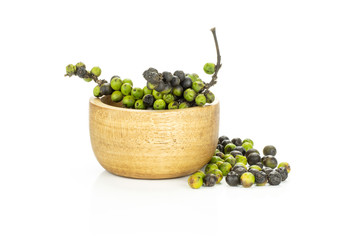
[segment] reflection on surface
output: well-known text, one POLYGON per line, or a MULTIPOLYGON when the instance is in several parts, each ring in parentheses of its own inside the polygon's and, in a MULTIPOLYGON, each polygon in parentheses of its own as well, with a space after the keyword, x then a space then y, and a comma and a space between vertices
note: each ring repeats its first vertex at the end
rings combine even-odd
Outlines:
POLYGON ((135 179, 117 176, 110 173, 104 170, 98 177, 93 185, 93 191, 95 195, 98 194, 102 195, 105 194, 115 195, 119 193, 123 193, 125 192, 130 193, 145 194, 152 193, 152 194, 156 193, 160 194, 165 193, 169 194, 169 192, 178 192, 182 190, 187 186, 187 182, 186 177, 182 178, 170 179, 155 180, 135 179))
POLYGON ((127 178, 116 176, 104 170, 97 178, 92 187, 92 216, 93 231, 118 231, 129 232, 138 231, 139 224, 143 231, 178 231, 179 227, 183 228, 186 232, 187 219, 191 216, 197 216, 216 218, 218 210, 210 211, 216 203, 204 200, 214 194, 213 189, 206 189, 209 191, 198 191, 190 188, 187 183, 187 177, 173 179, 157 180, 148 180, 127 178), (157 219, 155 223, 153 219, 157 219))

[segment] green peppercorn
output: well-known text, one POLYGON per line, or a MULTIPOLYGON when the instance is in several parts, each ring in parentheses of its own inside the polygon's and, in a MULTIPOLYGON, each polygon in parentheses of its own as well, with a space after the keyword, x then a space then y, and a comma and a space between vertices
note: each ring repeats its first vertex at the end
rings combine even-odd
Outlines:
POLYGON ((101 71, 100 67, 96 66, 97 67, 93 67, 91 70, 91 73, 97 77, 99 77, 101 75, 101 71))
POLYGON ((131 94, 134 98, 136 100, 142 99, 144 94, 143 89, 139 88, 133 88, 131 92, 131 94))
POLYGON ((146 108, 144 104, 142 99, 138 99, 137 101, 136 99, 135 105, 135 109, 145 109, 146 108))
POLYGON ((172 101, 174 102, 170 102, 168 105, 168 109, 178 109, 179 107, 179 105, 177 101, 172 101))
POLYGON ((222 160, 221 158, 217 156, 213 156, 210 161, 210 163, 215 163, 219 161, 223 161, 222 160))
POLYGON ((184 97, 186 101, 190 102, 194 101, 196 96, 196 92, 193 89, 189 88, 185 90, 184 93, 184 97))
POLYGON ((241 155, 237 155, 236 157, 235 155, 236 163, 242 163, 246 165, 247 163, 247 158, 246 157, 241 155))
POLYGON ((152 94, 152 90, 150 90, 146 85, 143 89, 144 96, 150 94, 152 94))
POLYGON ((187 102, 182 102, 181 104, 180 102, 179 109, 189 108, 190 106, 191 105, 187 102))
POLYGON ((128 107, 126 108, 130 108, 134 107, 135 101, 136 100, 132 97, 134 96, 128 95, 123 98, 123 102, 124 106, 128 107))
POLYGON ((281 162, 278 166, 278 168, 283 167, 285 167, 288 173, 290 173, 291 169, 289 163, 285 162, 281 162))
POLYGON ((226 162, 225 162, 219 166, 219 170, 221 170, 223 174, 223 176, 226 176, 230 171, 232 167, 232 165, 230 163, 226 162))
POLYGON ((243 142, 242 147, 247 151, 253 148, 253 145, 249 142, 243 142))
POLYGON ((224 148, 224 153, 227 154, 228 154, 235 149, 236 145, 232 143, 227 144, 224 148))
POLYGON ((72 64, 70 64, 66 66, 66 74, 69 76, 75 75, 76 71, 76 66, 72 64))
POLYGON ((243 143, 247 142, 251 143, 252 147, 254 144, 254 143, 251 139, 247 138, 243 140, 243 143))
POLYGON ((191 188, 196 189, 200 188, 203 184, 203 178, 200 176, 196 174, 192 175, 188 178, 188 183, 191 188))
POLYGON ((206 177, 205 176, 205 173, 203 171, 199 170, 198 171, 193 174, 193 175, 197 175, 201 177, 202 178, 206 177))
POLYGON ((225 162, 223 161, 219 161, 215 163, 219 168, 220 166, 221 165, 225 162))
POLYGON ((163 94, 159 92, 154 89, 152 94, 156 100, 161 99, 163 98, 163 94))
POLYGON ((126 83, 124 82, 121 87, 121 90, 122 94, 126 96, 131 95, 132 87, 132 85, 128 83, 126 83))
POLYGON ((255 182, 255 176, 250 172, 245 172, 245 174, 244 172, 240 178, 241 185, 246 188, 251 187, 255 182))
POLYGON ((114 91, 111 95, 111 100, 114 102, 120 102, 122 100, 123 96, 121 92, 119 91, 114 91))
POLYGON ((249 169, 250 172, 250 169, 255 169, 259 171, 260 171, 263 169, 257 165, 251 165, 249 169))
POLYGON ((195 101, 196 105, 201 106, 205 105, 206 103, 206 98, 204 94, 198 94, 195 99, 195 101))
POLYGON ((114 77, 116 78, 112 78, 110 82, 111 86, 113 90, 117 91, 121 90, 121 87, 123 83, 121 79, 118 77, 114 77))
POLYGON ((132 87, 133 85, 133 83, 131 79, 125 79, 124 78, 123 83, 127 83, 131 85, 132 87))
POLYGON ((84 78, 82 79, 86 82, 91 82, 92 80, 92 78, 84 78))
POLYGON ((147 87, 149 90, 153 90, 157 87, 159 83, 155 84, 148 82, 147 83, 147 87))
POLYGON ((94 87, 93 91, 93 95, 96 97, 100 97, 101 95, 100 90, 100 86, 98 85, 94 87))
POLYGON ((219 169, 217 165, 215 163, 211 163, 207 165, 206 164, 205 170, 205 174, 207 174, 212 171, 216 169, 219 169))
POLYGON ((224 154, 224 158, 223 159, 225 160, 230 157, 234 157, 232 155, 228 153, 229 154, 224 154))
POLYGON ((194 74, 188 74, 187 77, 189 77, 192 81, 193 82, 197 81, 198 79, 197 73, 196 75, 194 74))
POLYGON ((86 65, 83 63, 82 62, 78 62, 76 65, 76 69, 81 68, 86 68, 86 65))
POLYGON ((205 86, 205 85, 202 81, 198 80, 192 83, 192 89, 197 93, 201 91, 205 86))
POLYGON ((120 76, 116 75, 115 75, 111 77, 110 81, 114 78, 120 78, 121 80, 120 76))
POLYGON ((236 162, 236 159, 235 158, 231 156, 231 157, 226 158, 225 161, 226 162, 230 163, 232 167, 233 166, 234 166, 236 162))
POLYGON ((168 105, 171 101, 172 103, 175 99, 174 95, 170 93, 169 94, 165 94, 163 95, 163 99, 168 105))
POLYGON ((215 70, 215 64, 213 63, 206 63, 203 68, 203 69, 205 73, 210 75, 214 74, 215 70))
POLYGON ((153 107, 155 110, 162 110, 166 108, 166 104, 164 100, 162 99, 158 99, 154 102, 153 107))

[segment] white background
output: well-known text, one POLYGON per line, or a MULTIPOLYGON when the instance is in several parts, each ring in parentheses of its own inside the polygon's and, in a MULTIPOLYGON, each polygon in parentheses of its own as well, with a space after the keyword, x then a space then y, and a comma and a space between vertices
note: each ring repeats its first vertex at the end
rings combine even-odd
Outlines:
POLYGON ((0 201, 1 239, 128 239, 140 237, 164 239, 225 238, 247 239, 251 238, 272 239, 336 238, 349 239, 360 238, 357 231, 359 216, 359 154, 360 8, 359 1, 149 1, 35 1, 2 1, 0 5, 1 36, 0 41, 1 102, 0 135, 1 140, 0 201), (278 160, 290 162, 292 170, 287 181, 276 187, 231 188, 224 182, 214 187, 194 190, 187 186, 187 177, 169 180, 136 180, 113 176, 103 170, 94 157, 90 143, 88 125, 88 101, 95 83, 86 83, 80 79, 63 77, 66 64, 82 61, 90 67, 99 65, 106 79, 115 74, 132 79, 137 87, 144 86, 142 72, 151 66, 161 70, 196 72, 205 80, 210 80, 202 71, 203 63, 216 61, 216 53, 210 28, 216 25, 223 66, 219 74, 219 83, 212 89, 221 102, 220 135, 254 139, 256 149, 272 143, 278 150, 278 160))

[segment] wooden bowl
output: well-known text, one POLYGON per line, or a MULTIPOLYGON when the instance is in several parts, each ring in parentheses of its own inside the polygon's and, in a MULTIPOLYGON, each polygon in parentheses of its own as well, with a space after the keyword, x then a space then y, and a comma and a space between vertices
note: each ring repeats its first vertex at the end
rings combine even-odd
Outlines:
POLYGON ((173 178, 188 175, 202 168, 211 158, 217 145, 219 125, 219 102, 216 101, 210 105, 185 109, 167 110, 139 110, 123 108, 118 104, 112 103, 110 99, 105 97, 101 99, 95 98, 90 98, 90 134, 92 147, 98 161, 104 169, 116 175, 134 178, 153 179, 173 178))

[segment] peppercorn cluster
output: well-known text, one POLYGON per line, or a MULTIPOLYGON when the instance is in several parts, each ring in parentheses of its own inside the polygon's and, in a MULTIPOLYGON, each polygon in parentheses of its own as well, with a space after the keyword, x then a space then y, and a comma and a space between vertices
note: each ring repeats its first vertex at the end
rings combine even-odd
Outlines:
MULTIPOLYGON (((99 98, 103 96, 111 96, 112 102, 122 102, 122 106, 129 108, 154 110, 173 109, 181 109, 196 106, 202 106, 208 103, 212 103, 215 99, 215 95, 205 87, 205 82, 201 80, 197 74, 186 74, 182 71, 178 70, 173 73, 165 71, 161 73, 152 67, 143 72, 143 76, 147 82, 144 88, 133 87, 133 83, 131 79, 122 79, 117 75, 113 76, 109 82, 97 79, 101 75, 101 70, 98 66, 93 68, 88 72, 84 63, 80 62, 75 65, 69 64, 66 68, 66 76, 70 77, 74 75, 84 79, 87 83, 93 80, 98 84, 93 90, 93 95, 99 98)), ((205 73, 210 74, 214 74, 215 70, 215 64, 211 63, 206 63, 203 68, 205 73)))
POLYGON ((99 80, 98 78, 101 74, 101 70, 100 67, 97 66, 92 68, 90 71, 86 70, 86 66, 84 63, 80 62, 78 62, 78 63, 74 65, 72 64, 67 65, 66 68, 66 72, 65 76, 71 77, 72 76, 77 76, 81 78, 85 81, 87 82, 91 82, 93 80, 100 85, 107 82, 108 81, 103 80, 99 80))
POLYGON ((254 148, 253 149, 254 143, 251 139, 247 138, 243 140, 239 138, 234 138, 231 140, 226 136, 221 136, 218 140, 218 144, 214 155, 206 166, 205 169, 205 173, 200 170, 196 172, 188 178, 188 183, 191 187, 196 189, 202 186, 213 186, 217 183, 220 183, 224 176, 228 185, 233 186, 241 185, 246 188, 251 187, 254 183, 258 186, 264 186, 267 182, 271 185, 279 185, 281 182, 286 180, 291 169, 289 163, 285 162, 278 163, 275 157, 277 151, 275 147, 271 145, 265 146, 263 150, 263 157, 261 157, 259 151, 254 148))
POLYGON ((178 70, 173 73, 166 71, 160 73, 156 68, 149 68, 143 72, 143 76, 147 82, 146 87, 144 87, 144 91, 149 91, 147 99, 154 99, 153 109, 157 110, 160 109, 169 109, 186 108, 194 106, 202 106, 208 103, 212 103, 216 97, 211 91, 205 91, 205 82, 202 81, 197 74, 185 74, 182 70, 178 70))

